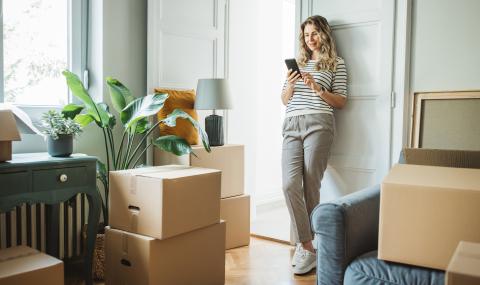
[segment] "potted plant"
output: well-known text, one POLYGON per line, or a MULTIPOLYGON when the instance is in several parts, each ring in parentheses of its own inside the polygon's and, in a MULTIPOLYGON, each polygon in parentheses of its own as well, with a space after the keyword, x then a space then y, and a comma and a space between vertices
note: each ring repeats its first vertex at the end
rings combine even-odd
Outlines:
MULTIPOLYGON (((186 120, 198 129, 204 148, 210 153, 210 148, 207 135, 195 119, 180 109, 176 109, 164 119, 152 124, 149 119, 161 110, 169 94, 163 93, 152 94, 140 97, 134 97, 128 88, 119 81, 110 77, 106 79, 113 108, 118 114, 123 131, 121 140, 116 144, 113 134, 113 129, 117 123, 116 117, 111 113, 108 105, 102 102, 98 103, 94 101, 77 76, 69 71, 63 71, 67 84, 73 95, 83 102, 83 105, 69 105, 69 113, 74 115, 74 120, 83 127, 94 122, 101 130, 103 135, 106 158, 105 162, 97 161, 97 177, 101 182, 104 191, 102 207, 102 211, 105 225, 108 225, 109 171, 135 168, 141 160, 147 149, 153 146, 176 155, 182 155, 191 153, 192 149, 190 145, 184 138, 172 135, 167 135, 149 140, 149 136, 159 124, 164 124, 170 127, 176 126, 176 120, 180 118, 186 120)), ((98 272, 97 279, 102 279, 101 269, 94 268, 93 272, 98 272)), ((102 267, 101 255, 99 260, 94 260, 94 265, 102 267)), ((96 244, 101 244, 101 241, 96 244)))
POLYGON ((67 105, 64 112, 61 113, 55 110, 50 110, 43 114, 41 122, 43 127, 43 132, 46 136, 47 146, 47 150, 50 155, 54 157, 69 157, 73 151, 73 137, 82 132, 80 124, 73 120, 73 119, 68 111, 69 105, 67 105))

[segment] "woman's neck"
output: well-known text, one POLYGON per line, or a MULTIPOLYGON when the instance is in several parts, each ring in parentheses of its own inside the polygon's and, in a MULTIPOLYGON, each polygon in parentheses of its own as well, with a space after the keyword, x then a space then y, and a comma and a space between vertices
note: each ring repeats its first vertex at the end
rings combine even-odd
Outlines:
POLYGON ((312 60, 316 60, 317 62, 320 58, 320 51, 314 50, 312 53, 311 58, 312 60))

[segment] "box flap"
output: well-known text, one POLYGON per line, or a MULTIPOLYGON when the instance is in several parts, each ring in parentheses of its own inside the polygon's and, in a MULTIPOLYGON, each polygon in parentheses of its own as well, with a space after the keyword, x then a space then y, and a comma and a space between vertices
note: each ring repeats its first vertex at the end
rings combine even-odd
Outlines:
POLYGON ((471 168, 480 168, 480 151, 452 150, 431 149, 411 148, 406 148, 402 151, 404 151, 405 160, 407 164, 424 165, 439 166, 448 167, 471 168))
POLYGON ((1 110, 0 108, 0 122, 2 122, 2 128, 0 134, 0 141, 19 141, 21 140, 20 135, 17 128, 15 119, 11 111, 9 110, 1 110))
POLYGON ((423 186, 439 188, 450 188, 459 189, 480 191, 480 169, 455 168, 432 166, 396 164, 390 171, 383 181, 383 183, 423 186))
POLYGON ((11 276, 19 275, 20 274, 33 271, 55 266, 62 264, 62 261, 31 248, 24 246, 19 246, 0 250, 0 279, 11 276))

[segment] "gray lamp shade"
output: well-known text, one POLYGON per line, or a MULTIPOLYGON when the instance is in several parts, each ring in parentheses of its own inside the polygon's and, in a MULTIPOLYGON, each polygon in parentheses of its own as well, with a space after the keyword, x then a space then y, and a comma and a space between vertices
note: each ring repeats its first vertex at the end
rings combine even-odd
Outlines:
POLYGON ((232 107, 228 85, 227 79, 199 79, 197 86, 195 102, 195 109, 202 110, 214 110, 231 109, 232 107))

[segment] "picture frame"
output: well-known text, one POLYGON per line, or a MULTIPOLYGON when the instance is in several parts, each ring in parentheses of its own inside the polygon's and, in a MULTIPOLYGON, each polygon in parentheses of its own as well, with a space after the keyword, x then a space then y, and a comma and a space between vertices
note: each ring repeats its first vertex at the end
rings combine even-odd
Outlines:
POLYGON ((411 138, 410 147, 417 148, 453 149, 472 150, 480 150, 480 91, 449 91, 445 92, 422 92, 414 93, 413 104, 412 137, 411 138))

